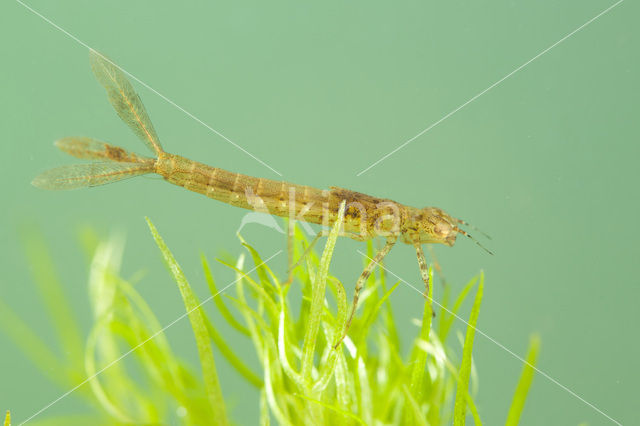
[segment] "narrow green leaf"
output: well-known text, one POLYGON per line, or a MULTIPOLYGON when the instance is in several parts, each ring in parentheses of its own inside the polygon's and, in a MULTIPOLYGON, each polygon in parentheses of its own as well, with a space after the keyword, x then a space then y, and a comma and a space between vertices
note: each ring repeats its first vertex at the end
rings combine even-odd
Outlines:
MULTIPOLYGON (((395 348, 397 353, 399 353, 401 348, 400 345, 400 340, 395 319, 394 316, 392 306, 388 298, 385 307, 382 311, 382 313, 384 320, 385 329, 389 337, 388 341, 395 348)), ((381 287, 382 291, 387 292, 386 283, 386 278, 381 281, 381 287)), ((383 278, 385 276, 383 268, 380 268, 382 276, 383 278)))
MULTIPOLYGON (((414 352, 415 356, 411 362, 412 367, 409 391, 417 403, 421 403, 424 390, 424 379, 427 357, 427 352, 422 350, 418 350, 417 345, 417 341, 422 340, 428 343, 433 317, 433 291, 434 285, 430 285, 428 298, 425 301, 423 309, 423 315, 421 327, 419 335, 414 344, 414 352)), ((433 283, 433 269, 429 267, 429 280, 433 283)))
POLYGON ((275 291, 273 283, 269 279, 268 270, 268 266, 264 262, 261 257, 256 250, 243 239, 240 236, 243 246, 249 250, 255 265, 257 265, 256 272, 260 280, 260 283, 265 290, 266 290, 271 298, 275 298, 275 291))
POLYGON ((364 420, 368 424, 373 424, 373 407, 374 403, 371 385, 370 383, 367 369, 368 367, 363 358, 359 354, 356 359, 356 365, 357 365, 355 374, 356 380, 356 387, 358 394, 358 401, 360 409, 360 412, 364 420))
POLYGON ((166 245, 153 224, 149 218, 146 218, 147 222, 155 241, 158 246, 169 269, 179 287, 192 328, 194 332, 205 384, 207 391, 208 399, 214 414, 213 423, 220 425, 227 425, 228 421, 226 413, 226 409, 216 370, 212 349, 210 343, 210 337, 205 324, 202 313, 190 286, 179 265, 166 245))
POLYGON ((442 318, 440 322, 440 331, 439 333, 440 339, 443 343, 446 342, 450 329, 460 308, 470 291, 477 281, 477 277, 474 277, 468 282, 459 294, 455 301, 453 306, 451 309, 445 310, 443 304, 442 314, 442 318))
MULTIPOLYGON (((421 426, 427 426, 428 424, 421 411, 417 400, 412 393, 407 387, 406 385, 403 385, 402 388, 406 399, 408 403, 407 417, 413 419, 413 424, 421 426)), ((412 424, 407 422, 406 424, 412 424)))
POLYGON ((51 253, 44 241, 41 234, 32 227, 22 229, 22 239, 33 277, 42 301, 46 308, 60 343, 61 349, 69 359, 69 364, 76 367, 82 365, 83 339, 71 306, 66 295, 51 257, 51 253))
POLYGON ((176 361, 168 341, 164 333, 157 333, 162 327, 156 316, 141 295, 132 287, 130 283, 118 277, 114 277, 118 280, 118 287, 129 300, 131 305, 135 306, 137 314, 130 315, 134 318, 139 318, 138 323, 143 324, 145 328, 144 335, 140 335, 138 341, 143 341, 151 335, 155 334, 153 340, 146 343, 144 349, 151 352, 153 367, 157 369, 162 376, 166 387, 179 400, 183 397, 186 385, 180 371, 180 366, 176 361), (148 350, 156 347, 155 351, 148 350))
MULTIPOLYGON (((323 325, 325 329, 325 335, 327 346, 331 348, 332 343, 336 341, 340 336, 341 331, 343 330, 346 322, 348 312, 346 294, 344 287, 340 281, 333 277, 328 277, 329 281, 335 286, 338 311, 335 321, 330 324, 326 322, 323 325)), ((340 351, 330 349, 329 358, 321 364, 318 378, 313 385, 312 392, 316 393, 321 392, 326 388, 330 380, 334 375, 335 371, 335 367, 338 360, 338 355, 343 353, 340 351)))
POLYGON ((129 386, 134 387, 136 385, 129 380, 120 367, 119 363, 113 361, 118 359, 115 345, 110 334, 106 333, 106 329, 111 321, 111 316, 107 313, 97 322, 89 335, 85 352, 84 364, 88 376, 94 378, 88 382, 95 397, 100 406, 111 416, 123 423, 137 423, 144 422, 148 419, 134 419, 119 406, 120 404, 113 402, 108 396, 101 382, 104 376, 99 376, 96 364, 96 350, 99 346, 103 348, 108 347, 109 353, 104 354, 104 350, 100 351, 102 357, 108 356, 106 365, 100 369, 100 373, 106 373, 106 368, 109 368, 108 372, 112 378, 111 383, 117 386, 117 396, 132 398, 132 393, 129 386), (100 338, 104 334, 107 338, 100 338))
POLYGON ((483 294, 484 275, 481 271, 477 292, 468 323, 463 350, 462 360, 457 384, 457 388, 454 409, 454 417, 453 422, 455 426, 464 425, 467 408, 467 399, 469 380, 471 372, 472 358, 472 351, 476 328, 483 294))
POLYGON ((285 314, 284 310, 281 310, 278 331, 278 350, 279 358, 285 374, 301 389, 303 388, 304 384, 302 377, 291 365, 287 353, 287 345, 285 333, 285 314))
MULTIPOLYGON (((401 282, 399 281, 392 286, 389 290, 385 291, 381 298, 374 300, 375 302, 368 311, 363 321, 361 339, 365 339, 369 331, 371 326, 377 317, 383 305, 391 295, 401 282)), ((365 344, 362 341, 361 344, 365 344)))
POLYGON ((352 405, 352 401, 356 400, 354 381, 343 351, 338 351, 338 357, 334 375, 336 387, 336 394, 337 404, 344 409, 350 409, 352 405))
POLYGON ((293 425, 293 423, 289 421, 283 412, 280 406, 279 402, 280 402, 276 396, 271 378, 271 375, 267 373, 272 370, 270 362, 269 357, 265 357, 263 361, 263 368, 266 373, 265 376, 265 384, 264 388, 267 402, 270 408, 272 413, 278 422, 278 424, 287 426, 289 425, 293 425))
POLYGON ((346 323, 348 311, 347 299, 346 292, 343 285, 339 280, 334 277, 329 276, 328 279, 332 284, 335 289, 336 297, 337 309, 338 309, 334 326, 336 335, 332 337, 336 339, 340 337, 338 334, 343 330, 346 323))
POLYGON ((203 310, 203 315, 207 329, 210 335, 212 340, 216 345, 222 354, 236 371, 246 379, 249 383, 258 388, 262 388, 263 382, 235 353, 231 347, 229 347, 227 343, 214 326, 204 311, 203 310))
POLYGON ((270 426, 270 421, 269 408, 266 393, 264 389, 260 393, 260 419, 259 426, 270 426))
POLYGON ((315 381, 311 390, 311 394, 320 394, 325 390, 328 385, 330 380, 334 375, 339 351, 333 350, 332 347, 333 342, 339 337, 336 328, 332 329, 329 322, 323 322, 322 324, 327 346, 323 352, 323 356, 319 363, 319 370, 318 377, 315 381))
POLYGON ((471 396, 467 391, 466 399, 469 410, 472 414, 472 416, 474 420, 474 426, 482 426, 482 423, 483 424, 481 420, 476 406, 471 396))
MULTIPOLYGON (((107 241, 99 242, 94 249, 90 264, 89 283, 89 295, 95 323, 89 335, 85 348, 84 367, 88 376, 96 376, 97 369, 96 364, 101 362, 105 369, 104 373, 90 381, 89 385, 97 401, 104 410, 120 422, 129 422, 146 423, 158 420, 157 411, 153 409, 153 404, 141 395, 139 388, 129 377, 123 363, 115 362, 121 355, 118 338, 124 339, 133 348, 148 336, 139 337, 142 322, 126 297, 122 297, 118 284, 119 280, 117 274, 122 257, 124 242, 122 238, 111 238, 107 241)), ((155 366, 150 360, 148 354, 156 342, 150 342, 135 352, 135 357, 139 358, 144 366, 155 366)), ((155 368, 151 367, 151 371, 156 372, 155 368)))
POLYGON ((325 298, 325 292, 327 276, 330 263, 338 236, 342 225, 344 214, 345 204, 344 200, 340 206, 337 219, 328 237, 327 242, 320 261, 319 270, 315 278, 312 291, 312 298, 308 322, 303 344, 302 373, 303 379, 311 386, 311 375, 317 335, 319 330, 325 298))
POLYGON ((236 319, 227 308, 223 298, 219 297, 215 297, 219 292, 212 274, 210 268, 209 264, 204 254, 201 254, 201 260, 204 273, 211 295, 214 296, 213 300, 221 314, 230 325, 243 334, 249 336, 249 330, 236 319))
POLYGON ((505 424, 511 426, 519 424, 519 420, 535 373, 535 367, 540 347, 540 336, 535 334, 530 337, 529 347, 525 363, 518 383, 515 391, 505 424))
POLYGON ((248 275, 239 268, 220 259, 215 259, 220 263, 236 271, 238 274, 245 275, 242 279, 246 281, 253 289, 257 294, 258 300, 264 302, 270 315, 271 319, 277 322, 278 314, 279 310, 277 305, 273 298, 265 291, 264 287, 259 284, 248 275))
MULTIPOLYGON (((65 366, 61 363, 57 357, 49 348, 17 314, 6 304, 0 298, 0 328, 20 349, 26 357, 55 383, 62 388, 66 388, 75 385, 65 373, 65 366)), ((82 378, 78 378, 78 383, 82 378)))
POLYGON ((243 270, 245 256, 243 252, 239 257, 235 265, 228 264, 218 259, 218 261, 236 271, 236 283, 235 285, 238 298, 236 299, 228 295, 224 295, 235 304, 243 317, 249 331, 252 342, 259 359, 263 360, 265 355, 263 349, 265 346, 263 337, 259 330, 251 310, 246 299, 244 289, 244 281, 248 281, 249 277, 243 270))
POLYGON ((77 237, 81 245, 86 256, 88 261, 92 259, 95 251, 100 243, 101 240, 97 232, 91 227, 85 225, 78 230, 77 237))
POLYGON ((366 423, 359 417, 348 411, 342 409, 334 405, 330 404, 324 402, 307 396, 302 394, 293 394, 296 396, 313 403, 340 414, 353 420, 359 424, 366 425, 366 423))

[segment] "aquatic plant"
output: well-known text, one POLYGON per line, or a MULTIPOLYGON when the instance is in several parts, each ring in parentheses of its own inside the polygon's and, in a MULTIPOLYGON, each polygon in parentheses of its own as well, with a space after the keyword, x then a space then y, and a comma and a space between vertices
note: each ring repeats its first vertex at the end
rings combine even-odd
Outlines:
MULTIPOLYGON (((434 320, 429 303, 425 303, 414 340, 404 349, 389 298, 401 282, 390 283, 381 267, 368 279, 354 323, 342 345, 333 349, 346 323, 349 305, 344 284, 329 273, 339 224, 334 227, 320 257, 312 250, 296 270, 294 283, 285 285, 256 250, 241 238, 249 256, 241 254, 233 262, 219 261, 237 274, 232 287, 220 288, 213 277, 211 265, 204 255, 201 260, 210 294, 200 302, 180 266, 151 221, 147 221, 160 253, 179 289, 193 333, 200 363, 199 373, 176 356, 160 322, 130 281, 119 274, 124 247, 121 238, 101 239, 87 229, 83 234, 83 245, 90 261, 89 291, 94 323, 85 344, 66 300, 46 247, 39 236, 33 232, 24 239, 36 282, 64 355, 57 354, 0 298, 0 328, 63 392, 72 389, 94 407, 93 414, 48 417, 45 411, 36 419, 39 424, 76 424, 151 423, 197 425, 209 424, 230 425, 235 414, 224 400, 231 397, 219 380, 213 347, 239 375, 259 391, 260 424, 356 424, 461 425, 469 415, 477 425, 482 423, 474 398, 479 389, 472 351, 484 286, 483 273, 469 281, 451 304, 448 286, 434 320), (261 369, 254 369, 209 316, 203 306, 212 299, 219 315, 236 333, 252 343, 261 369), (451 339, 454 320, 474 288, 475 295, 464 337, 451 339), (245 266, 249 257, 253 266, 245 266)), ((535 336, 506 420, 508 425, 517 425, 531 381, 540 340, 535 336)), ((301 256, 309 242, 298 228, 294 234, 294 258, 301 256)), ((369 243, 368 252, 372 258, 373 246, 369 243)))

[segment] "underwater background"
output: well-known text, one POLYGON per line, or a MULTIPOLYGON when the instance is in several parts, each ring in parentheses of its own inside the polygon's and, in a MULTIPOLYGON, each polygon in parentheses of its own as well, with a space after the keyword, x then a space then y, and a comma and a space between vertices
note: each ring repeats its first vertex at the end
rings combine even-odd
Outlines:
MULTIPOLYGON (((496 254, 492 256, 462 237, 453 248, 438 246, 434 251, 455 293, 482 269, 485 273, 484 299, 477 328, 487 335, 475 338, 474 357, 479 378, 478 409, 486 425, 503 423, 522 364, 510 351, 524 358, 530 334, 539 332, 542 345, 537 367, 558 383, 536 373, 521 424, 609 424, 637 422, 640 280, 638 275, 640 119, 637 4, 626 0, 544 53, 547 49, 615 3, 606 1, 488 2, 266 2, 51 1, 26 3, 73 36, 104 54, 176 105, 133 80, 166 150, 219 168, 323 188, 338 186, 418 207, 436 206, 485 230, 493 239, 482 241, 496 254), (435 123, 431 129, 363 173, 359 173, 435 123), (251 155, 209 130, 220 132, 251 155)), ((34 176, 48 168, 79 162, 58 151, 51 143, 64 136, 90 136, 148 155, 143 145, 117 117, 89 68, 88 49, 14 0, 0 5, 1 68, 0 219, 0 297, 52 346, 55 339, 35 289, 22 241, 26 233, 43 233, 78 324, 87 334, 92 323, 87 290, 87 263, 77 234, 88 225, 106 238, 113 233, 127 236, 121 274, 126 277, 146 271, 136 286, 165 325, 184 313, 184 306, 143 219, 151 217, 197 292, 207 294, 198 256, 236 256, 245 250, 235 235, 246 212, 163 182, 160 177, 141 177, 107 186, 66 192, 46 192, 29 185, 34 176)), ((10 409, 16 425, 65 393, 53 384, 2 334, 0 373, 0 410, 10 409)), ((243 424, 255 424, 259 409, 257 393, 217 357, 220 380, 232 418, 243 424)), ((350 291, 362 268, 361 243, 339 239, 331 271, 350 291)), ((392 296, 401 334, 409 340, 417 328, 412 319, 421 317, 424 299, 402 284, 392 296)), ((386 261, 386 267, 420 289, 422 285, 413 248, 398 244, 386 261)), ((266 257, 286 247, 285 235, 258 224, 247 224, 241 234, 266 257)), ((189 322, 184 319, 166 331, 177 354, 199 368, 189 322)), ((87 411, 87 404, 71 393, 36 418, 87 411)), ((234 280, 233 272, 214 263, 214 273, 221 286, 234 280)), ((270 266, 284 274, 287 256, 279 256, 270 266)), ((251 360, 251 346, 240 346, 251 360)), ((434 287, 436 301, 442 287, 434 287)))

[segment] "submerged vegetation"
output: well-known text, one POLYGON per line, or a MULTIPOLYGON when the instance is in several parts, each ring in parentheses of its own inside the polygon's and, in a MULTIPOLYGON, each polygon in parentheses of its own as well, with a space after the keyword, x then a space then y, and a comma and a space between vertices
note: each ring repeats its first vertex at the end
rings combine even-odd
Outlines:
MULTIPOLYGON (((222 356, 244 380, 257 389, 255 401, 245 399, 242 403, 259 405, 260 425, 332 424, 351 425, 390 424, 424 425, 463 424, 468 418, 481 425, 479 410, 474 401, 478 386, 472 351, 485 280, 482 274, 470 281, 450 304, 448 286, 434 318, 426 302, 414 340, 403 348, 389 298, 401 282, 389 283, 381 267, 367 280, 352 327, 342 345, 334 349, 347 319, 349 305, 344 284, 328 272, 339 228, 335 226, 320 257, 311 251, 296 270, 294 283, 285 286, 261 255, 241 238, 249 257, 242 254, 232 262, 219 261, 236 272, 236 280, 226 287, 216 284, 209 261, 202 255, 202 266, 210 294, 201 300, 195 295, 187 278, 150 219, 149 228, 187 309, 183 317, 163 326, 132 283, 119 274, 124 244, 118 239, 102 240, 87 230, 82 240, 90 262, 88 285, 94 325, 85 342, 65 298, 50 257, 40 237, 34 234, 24 237, 37 286, 65 356, 56 353, 0 298, 0 328, 49 379, 60 387, 62 393, 71 390, 94 407, 90 414, 54 417, 38 413, 13 413, 20 418, 38 415, 30 424, 141 424, 232 425, 235 411, 224 401, 238 396, 220 383, 215 357, 222 356), (176 356, 164 329, 186 316, 190 322, 200 363, 198 371, 176 356), (476 289, 465 335, 452 336, 454 320, 472 289, 476 289), (250 341, 256 353, 258 369, 247 360, 247 354, 234 348, 239 336, 250 341), (212 298, 217 314, 235 334, 232 344, 209 315, 214 307, 207 304, 212 298)), ((506 420, 508 425, 517 425, 532 378, 539 342, 535 336, 506 420)), ((294 257, 300 257, 308 243, 302 232, 295 230, 294 257)), ((368 247, 370 257, 374 246, 368 247)))

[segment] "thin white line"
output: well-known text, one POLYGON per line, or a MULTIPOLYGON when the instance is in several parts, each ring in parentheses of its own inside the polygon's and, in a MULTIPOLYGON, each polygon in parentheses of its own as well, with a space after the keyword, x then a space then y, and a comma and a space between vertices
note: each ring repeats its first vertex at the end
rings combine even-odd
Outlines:
POLYGON ((76 390, 99 375, 106 370, 157 336, 201 306, 223 292, 231 286, 236 283, 261 266, 265 264, 282 252, 280 249, 279 251, 235 280, 224 287, 215 294, 208 297, 195 307, 183 314, 173 321, 116 359, 111 362, 101 369, 71 389, 66 392, 56 399, 19 424, 21 426, 34 418, 76 390))
POLYGON ((615 3, 568 34, 542 51, 532 58, 488 87, 435 122, 387 154, 358 173, 356 176, 360 176, 384 160, 409 144, 457 112, 507 79, 540 57, 582 29, 623 2, 625 0, 620 0, 615 3))
MULTIPOLYGON (((220 137, 278 175, 283 176, 280 172, 273 168, 239 145, 188 111, 165 96, 135 76, 115 63, 101 55, 106 60, 111 63, 133 79, 160 97, 164 100, 220 137)), ((91 50, 96 50, 61 27, 32 8, 20 0, 14 0, 36 15, 84 47, 91 50)))
MULTIPOLYGON (((444 310, 468 326, 472 328, 477 332, 502 349, 507 352, 520 361, 533 369, 538 373, 546 378, 561 388, 593 409, 617 425, 621 425, 621 423, 611 417, 591 403, 543 371, 533 365, 506 347, 502 344, 479 329, 469 324, 467 321, 456 314, 430 297, 427 297, 431 302, 444 310)), ((424 296, 424 292, 420 290, 393 272, 383 265, 378 263, 378 266, 397 278, 399 280, 406 284, 420 294, 424 296)), ((374 259, 359 250, 356 250, 357 252, 371 261, 374 259)))

